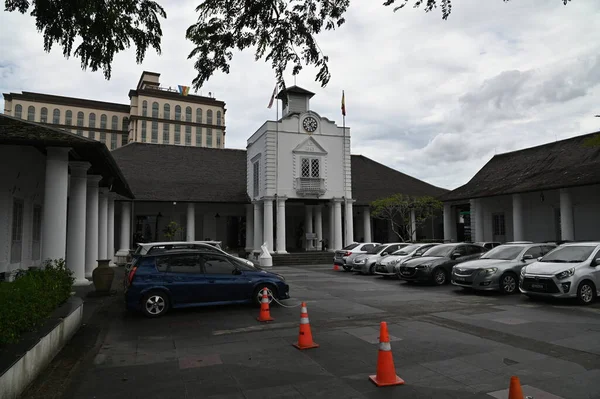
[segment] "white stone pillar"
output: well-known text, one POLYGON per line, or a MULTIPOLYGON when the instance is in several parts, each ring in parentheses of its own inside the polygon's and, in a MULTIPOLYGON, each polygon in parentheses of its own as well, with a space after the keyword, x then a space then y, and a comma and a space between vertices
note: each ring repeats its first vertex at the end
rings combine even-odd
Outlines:
POLYGON ((195 204, 191 202, 187 204, 187 215, 186 236, 186 241, 195 241, 195 204))
POLYGON ((267 244, 267 247, 270 253, 274 253, 273 240, 273 198, 268 197, 263 199, 263 222, 264 240, 267 244))
POLYGON ((55 260, 66 258, 67 220, 68 174, 68 158, 69 148, 57 147, 47 147, 45 179, 45 189, 43 211, 42 236, 42 251, 41 249, 42 262, 48 259, 55 260))
POLYGON ((317 240, 316 249, 320 251, 322 248, 323 231, 322 214, 322 206, 317 204, 314 208, 314 231, 317 236, 317 240))
POLYGON ((98 244, 99 230, 98 226, 99 216, 98 208, 99 192, 98 184, 102 177, 94 175, 89 175, 87 183, 86 210, 85 251, 85 278, 92 277, 92 271, 97 266, 98 254, 98 244))
POLYGON ((453 218, 452 217, 452 207, 449 203, 445 203, 443 209, 443 213, 444 235, 444 241, 448 242, 452 242, 452 232, 455 227, 452 223, 453 218))
POLYGON ((346 200, 345 207, 345 211, 346 211, 345 215, 346 233, 345 237, 346 244, 344 245, 349 245, 354 242, 353 229, 353 204, 354 200, 346 200))
POLYGON ((120 244, 118 252, 116 254, 117 257, 126 257, 129 253, 130 248, 131 230, 131 202, 127 201, 123 201, 121 204, 121 221, 120 240, 120 244))
POLYGON ((305 249, 308 250, 312 250, 313 248, 312 241, 306 241, 306 234, 309 233, 314 233, 313 222, 313 207, 310 205, 305 205, 305 210, 304 237, 302 237, 302 241, 306 242, 306 246, 305 249))
POLYGON ((329 211, 329 237, 328 250, 331 251, 335 251, 335 211, 334 209, 335 207, 333 202, 330 202, 329 211))
POLYGON ((98 215, 98 259, 108 259, 107 248, 107 217, 108 213, 107 204, 108 189, 102 186, 99 190, 98 215))
POLYGON ((560 189, 560 210, 561 232, 560 240, 574 240, 574 232, 573 211, 573 207, 571 195, 568 189, 560 189))
POLYGON ((116 266, 115 261, 115 238, 114 234, 115 230, 114 226, 115 212, 114 206, 115 206, 113 193, 109 193, 107 200, 107 254, 110 261, 110 266, 116 266))
POLYGON ((524 240, 523 218, 522 205, 522 199, 521 194, 512 194, 512 206, 513 210, 512 214, 513 218, 513 241, 520 241, 524 240))
POLYGON ((342 237, 342 220, 341 205, 342 199, 334 199, 334 241, 332 249, 334 250, 338 250, 343 248, 342 237))
POLYGON ((75 287, 92 284, 85 277, 85 256, 86 208, 87 186, 87 171, 91 165, 86 162, 73 162, 69 165, 71 170, 70 185, 70 192, 68 208, 68 216, 67 255, 66 264, 73 273, 75 287))
POLYGON ((372 240, 371 227, 371 221, 370 208, 365 206, 363 214, 364 238, 365 242, 371 242, 372 240))
POLYGON ((256 201, 252 204, 254 204, 254 250, 260 253, 260 249, 262 244, 263 234, 262 204, 260 201, 256 201))
POLYGON ((484 208, 482 199, 475 199, 475 242, 481 242, 485 241, 484 226, 484 208))
POLYGON ((252 203, 245 205, 246 211, 246 236, 245 251, 250 253, 253 251, 254 239, 254 226, 253 207, 252 203))
POLYGON ((277 200, 277 254, 286 254, 286 222, 285 201, 288 199, 285 197, 278 197, 277 200))

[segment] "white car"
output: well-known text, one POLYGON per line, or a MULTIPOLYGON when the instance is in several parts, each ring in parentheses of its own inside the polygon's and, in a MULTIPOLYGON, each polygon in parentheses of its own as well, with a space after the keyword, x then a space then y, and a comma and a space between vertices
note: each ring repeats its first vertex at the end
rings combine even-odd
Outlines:
POLYGON ((547 296, 561 298, 577 298, 581 304, 586 305, 593 303, 599 293, 600 281, 600 242, 580 242, 564 244, 551 251, 533 263, 522 268, 519 286, 520 292, 530 297, 541 296, 547 296))
POLYGON ((336 250, 334 254, 334 264, 341 265, 345 271, 350 271, 352 268, 352 262, 353 258, 359 254, 364 254, 381 244, 373 242, 367 243, 353 243, 345 247, 340 250, 336 250))
POLYGON ((405 260, 420 256, 430 248, 440 244, 436 243, 425 243, 421 244, 409 244, 393 253, 378 260, 375 266, 375 274, 390 277, 397 275, 397 267, 405 260))

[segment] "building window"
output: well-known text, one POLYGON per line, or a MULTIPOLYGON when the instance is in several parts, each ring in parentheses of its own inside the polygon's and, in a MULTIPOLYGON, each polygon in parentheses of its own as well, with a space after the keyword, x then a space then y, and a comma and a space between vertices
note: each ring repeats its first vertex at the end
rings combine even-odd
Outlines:
MULTIPOLYGON (((151 134, 151 142, 154 143, 158 143, 158 122, 156 121, 152 121, 151 134)), ((157 113, 158 111, 158 106, 157 108, 157 113)))
POLYGON ((21 262, 22 250, 23 226, 24 208, 24 204, 23 200, 19 199, 14 199, 13 202, 12 225, 11 248, 10 263, 17 263, 21 262))
POLYGON ((188 106, 185 111, 185 118, 186 122, 192 122, 192 108, 188 106))
POLYGON ((192 137, 191 130, 191 126, 187 125, 185 127, 185 145, 190 146, 191 144, 191 135, 192 137))
POLYGON ((320 160, 317 158, 301 158, 301 177, 306 178, 320 178, 320 160))
POLYGON ((180 144, 180 138, 181 132, 180 134, 181 125, 177 124, 175 124, 174 127, 175 131, 174 136, 174 144, 180 144))
POLYGON ((207 124, 211 125, 213 122, 213 114, 212 110, 208 109, 206 113, 207 124))
POLYGON ((105 143, 106 143, 106 133, 104 132, 100 132, 100 142, 105 143))
POLYGON ((142 121, 141 122, 141 142, 146 142, 147 130, 146 121, 144 120, 142 121))
POLYGON ((163 143, 165 144, 169 144, 170 140, 170 124, 166 123, 163 123, 163 143))
POLYGON ((28 113, 27 120, 30 121, 35 121, 35 107, 33 106, 29 106, 28 109, 28 113))
POLYGON ((118 131, 118 117, 116 116, 112 116, 111 121, 111 129, 116 131, 117 129, 118 131))
MULTIPOLYGON (((79 127, 83 127, 84 125, 84 113, 80 111, 77 115, 77 126, 79 127)), ((79 135, 83 135, 83 130, 81 129, 77 129, 77 134, 79 135)))
POLYGON ((253 195, 255 198, 259 196, 260 170, 259 160, 258 160, 253 163, 253 195))
POLYGON ((202 110, 201 108, 197 108, 196 111, 196 123, 202 123, 202 110))
POLYGON ((18 118, 22 118, 22 105, 18 104, 15 107, 15 117, 18 118))
POLYGON ((216 146, 217 148, 221 148, 222 140, 222 132, 220 131, 216 131, 216 146))
POLYGON ((144 100, 142 104, 142 116, 147 116, 147 110, 148 104, 146 100, 144 100))
POLYGON ((122 131, 128 132, 129 128, 129 121, 128 117, 124 117, 122 123, 122 131))
POLYGON ((39 205, 35 205, 33 209, 33 220, 32 243, 32 260, 39 260, 41 257, 41 235, 42 213, 42 207, 39 205))
POLYGON ((52 123, 55 124, 60 124, 60 110, 56 108, 53 111, 53 118, 52 123))
POLYGON ((159 106, 158 102, 153 102, 152 105, 152 117, 154 118, 158 118, 159 116, 159 106))
POLYGON ((175 120, 181 120, 181 107, 178 105, 176 105, 175 108, 175 120))
POLYGON ((206 139, 206 147, 211 148, 213 147, 213 145, 212 138, 213 140, 212 134, 212 130, 211 128, 207 128, 206 139))
POLYGON ((493 217, 493 235, 496 236, 504 236, 505 234, 505 221, 504 214, 502 213, 500 214, 494 214, 493 217))
POLYGON ((47 123, 48 115, 48 110, 46 107, 42 107, 41 110, 40 122, 43 123, 47 123))
POLYGON ((117 145, 117 142, 118 134, 114 133, 112 133, 110 139, 110 146, 111 150, 112 150, 116 149, 117 145))
POLYGON ((69 126, 72 125, 72 111, 68 110, 65 113, 65 125, 69 126))
POLYGON ((103 114, 101 115, 100 128, 105 129, 107 129, 107 118, 106 114, 103 114))
POLYGON ((121 137, 121 146, 123 146, 127 145, 128 141, 128 134, 122 134, 121 137))
POLYGON ((195 128, 196 132, 196 145, 197 147, 201 147, 202 145, 202 127, 197 127, 195 128))
MULTIPOLYGON (((89 118, 88 126, 91 128, 95 128, 96 124, 95 125, 96 119, 95 113, 90 113, 89 118)), ((90 130, 89 134, 89 138, 94 139, 95 139, 95 131, 91 130, 90 130)))
POLYGON ((220 126, 221 126, 222 122, 221 113, 221 111, 217 111, 216 115, 217 121, 217 125, 220 126))
POLYGON ((163 114, 164 119, 170 119, 170 105, 168 104, 164 104, 164 111, 163 109, 164 116, 163 114))

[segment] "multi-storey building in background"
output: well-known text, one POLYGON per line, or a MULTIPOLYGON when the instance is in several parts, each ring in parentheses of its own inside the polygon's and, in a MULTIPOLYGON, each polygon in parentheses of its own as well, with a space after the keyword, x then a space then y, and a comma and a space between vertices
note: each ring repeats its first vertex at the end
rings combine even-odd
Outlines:
POLYGON ((4 114, 44 124, 50 124, 76 134, 103 142, 112 150, 131 142, 139 142, 217 148, 225 148, 225 103, 210 96, 187 95, 187 88, 177 90, 160 86, 159 78, 161 74, 145 71, 140 78, 136 89, 129 92, 130 105, 29 92, 15 93, 4 93, 4 114))

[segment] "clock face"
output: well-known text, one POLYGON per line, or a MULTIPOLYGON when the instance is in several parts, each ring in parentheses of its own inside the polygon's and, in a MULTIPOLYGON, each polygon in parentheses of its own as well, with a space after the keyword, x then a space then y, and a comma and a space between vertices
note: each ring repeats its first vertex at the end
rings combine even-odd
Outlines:
POLYGON ((315 131, 316 131, 318 125, 316 119, 310 116, 306 117, 303 121, 303 126, 304 130, 311 133, 315 131))

